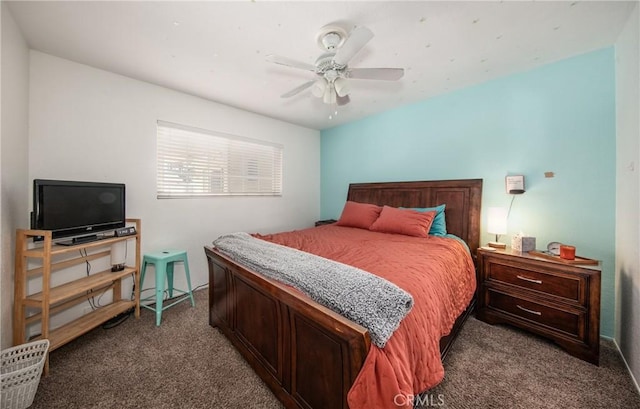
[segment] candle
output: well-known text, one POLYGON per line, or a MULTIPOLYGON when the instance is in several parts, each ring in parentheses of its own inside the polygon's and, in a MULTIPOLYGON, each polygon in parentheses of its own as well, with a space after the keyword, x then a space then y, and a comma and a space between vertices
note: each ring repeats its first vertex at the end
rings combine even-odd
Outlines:
POLYGON ((560 257, 567 260, 574 260, 575 258, 575 247, 570 245, 561 245, 560 248, 560 257))

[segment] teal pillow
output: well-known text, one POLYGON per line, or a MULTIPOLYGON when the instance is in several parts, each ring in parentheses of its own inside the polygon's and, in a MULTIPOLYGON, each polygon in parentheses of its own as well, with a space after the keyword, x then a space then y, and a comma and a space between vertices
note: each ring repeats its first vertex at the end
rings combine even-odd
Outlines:
POLYGON ((436 215, 433 221, 429 231, 429 235, 442 236, 446 236, 447 234, 446 227, 445 212, 445 204, 443 204, 438 206, 429 208, 411 208, 411 209, 419 212, 423 212, 436 211, 436 215))

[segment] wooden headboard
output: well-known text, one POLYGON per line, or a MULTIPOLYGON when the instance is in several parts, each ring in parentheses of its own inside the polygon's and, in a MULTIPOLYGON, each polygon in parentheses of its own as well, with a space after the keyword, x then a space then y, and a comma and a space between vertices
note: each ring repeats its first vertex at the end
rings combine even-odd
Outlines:
POLYGON ((352 201, 397 207, 431 207, 446 204, 445 213, 447 232, 463 239, 469 246, 472 254, 475 255, 480 239, 480 220, 482 189, 482 179, 467 179, 463 180, 423 181, 399 182, 363 183, 350 184, 347 199, 352 201))

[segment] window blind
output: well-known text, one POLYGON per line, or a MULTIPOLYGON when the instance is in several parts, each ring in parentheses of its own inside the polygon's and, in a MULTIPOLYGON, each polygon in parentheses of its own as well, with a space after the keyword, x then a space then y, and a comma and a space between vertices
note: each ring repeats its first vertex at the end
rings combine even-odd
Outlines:
POLYGON ((230 195, 262 195, 277 196, 282 194, 282 165, 283 149, 282 145, 161 121, 157 121, 157 198, 196 197, 230 195))

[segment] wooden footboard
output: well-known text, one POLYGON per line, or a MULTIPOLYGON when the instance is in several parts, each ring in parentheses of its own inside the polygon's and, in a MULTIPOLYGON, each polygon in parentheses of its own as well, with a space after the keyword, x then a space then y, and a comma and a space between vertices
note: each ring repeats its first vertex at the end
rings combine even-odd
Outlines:
MULTIPOLYGON (((209 271, 209 324, 217 328, 230 340, 251 366, 287 408, 348 408, 347 394, 360 370, 371 346, 370 336, 365 328, 352 322, 284 285, 241 267, 211 247, 205 247, 209 271)), ((475 305, 475 298, 456 321, 450 335, 442 338, 440 343, 441 357, 444 359, 461 327, 475 305)))
POLYGON ((232 343, 287 408, 348 408, 346 396, 362 366, 370 347, 370 338, 367 330, 287 287, 241 267, 211 247, 205 247, 209 270, 209 315, 210 325, 217 326, 232 343))

